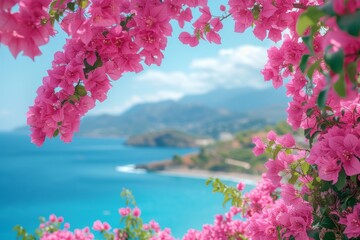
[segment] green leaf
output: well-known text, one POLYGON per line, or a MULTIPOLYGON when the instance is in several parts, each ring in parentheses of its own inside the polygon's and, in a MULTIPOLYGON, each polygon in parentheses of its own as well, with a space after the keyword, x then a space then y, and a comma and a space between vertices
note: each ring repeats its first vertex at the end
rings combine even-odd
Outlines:
POLYGON ((307 108, 306 115, 307 117, 311 117, 314 111, 314 109, 313 108, 309 108, 308 110, 307 108))
POLYGON ((54 132, 53 137, 57 137, 59 133, 59 129, 56 129, 54 132))
POLYGON ((336 226, 333 221, 329 217, 325 216, 320 223, 320 226, 328 229, 334 229, 336 226))
POLYGON ((304 54, 306 55, 303 55, 301 59, 300 63, 299 67, 300 65, 300 70, 304 73, 306 69, 308 60, 310 56, 309 54, 304 54))
POLYGON ((195 34, 197 39, 200 40, 201 38, 201 33, 199 29, 198 28, 195 34))
POLYGON ((75 2, 70 2, 67 4, 67 8, 73 12, 75 12, 75 2))
POLYGON ((84 86, 80 85, 78 85, 75 87, 75 90, 76 94, 77 94, 82 97, 87 95, 87 92, 84 86))
POLYGON ((328 46, 326 50, 325 49, 324 59, 325 61, 334 72, 339 74, 343 72, 344 57, 344 53, 343 49, 341 49, 336 52, 330 52, 332 46, 328 46))
POLYGON ((211 28, 209 23, 207 23, 204 27, 203 29, 205 34, 211 31, 211 28))
POLYGON ((69 102, 72 104, 73 104, 79 100, 80 100, 79 94, 78 96, 75 92, 75 94, 70 96, 69 98, 69 102))
POLYGON ((310 139, 311 135, 311 132, 312 128, 309 128, 304 130, 304 135, 306 139, 310 139))
POLYGON ((313 238, 315 240, 320 240, 320 232, 315 230, 309 230, 308 232, 307 230, 307 235, 311 238, 313 238))
POLYGON ((319 93, 317 100, 317 104, 320 109, 324 109, 326 105, 326 101, 328 90, 327 88, 323 90, 319 93))
POLYGON ((299 174, 297 172, 293 172, 291 177, 288 181, 288 183, 294 185, 298 179, 299 178, 299 174))
POLYGON ((214 178, 210 177, 206 180, 205 184, 206 184, 207 187, 213 180, 213 179, 214 178))
POLYGON ((320 188, 321 186, 321 191, 326 192, 324 191, 328 191, 331 187, 332 186, 332 182, 326 181, 321 181, 321 185, 320 188))
POLYGON ((322 132, 320 131, 315 131, 312 136, 311 136, 309 140, 310 148, 311 148, 314 141, 317 135, 318 135, 322 132))
POLYGON ((337 16, 337 23, 342 30, 348 33, 353 36, 358 37, 360 33, 360 26, 359 22, 360 16, 360 10, 358 10, 358 11, 352 14, 348 14, 339 16, 337 16))
POLYGON ((339 174, 337 183, 335 185, 336 189, 340 191, 341 190, 346 186, 346 178, 347 176, 344 170, 345 169, 342 169, 339 174))
POLYGON ((350 177, 351 181, 356 184, 357 182, 357 177, 358 176, 354 175, 350 177))
POLYGON ((275 160, 279 152, 280 152, 282 148, 279 144, 278 146, 276 146, 275 150, 273 152, 273 159, 275 160))
POLYGON ((334 233, 335 232, 326 232, 323 238, 321 239, 326 240, 332 240, 336 239, 336 237, 334 233))
POLYGON ((316 7, 309 7, 306 11, 299 16, 296 26, 296 30, 299 35, 302 36, 306 30, 310 27, 317 25, 321 17, 325 16, 325 13, 318 8, 316 7))
POLYGON ((255 20, 259 20, 258 19, 260 15, 261 9, 259 4, 255 4, 252 10, 253 19, 255 20))
POLYGON ((313 54, 314 56, 313 43, 313 36, 312 34, 308 36, 303 36, 302 39, 304 43, 307 47, 309 50, 312 56, 313 54))
POLYGON ((348 76, 352 83, 357 84, 357 80, 356 75, 357 77, 357 60, 356 62, 352 62, 347 65, 346 67, 346 71, 348 76))
POLYGON ((307 77, 310 79, 312 79, 314 73, 316 69, 318 69, 320 65, 320 60, 317 61, 309 67, 309 68, 307 72, 307 77))
POLYGON ((329 126, 327 124, 323 122, 323 123, 320 124, 319 127, 322 131, 327 130, 325 129, 329 126))
POLYGON ((82 9, 86 8, 87 4, 88 4, 88 0, 80 0, 79 5, 81 9, 82 7, 82 9))
POLYGON ((310 169, 310 167, 309 163, 308 163, 305 161, 304 160, 301 164, 301 168, 304 174, 307 174, 310 169))
POLYGON ((330 16, 336 16, 336 13, 334 11, 332 1, 327 1, 326 3, 321 6, 318 7, 319 9, 325 13, 330 16))
POLYGON ((84 59, 84 63, 85 67, 83 71, 84 71, 86 79, 87 77, 87 73, 88 73, 103 65, 102 61, 99 55, 98 54, 97 52, 96 55, 97 58, 93 66, 88 63, 86 59, 84 59))
POLYGON ((230 200, 230 196, 226 194, 224 195, 224 199, 222 205, 224 207, 225 207, 227 202, 230 200))
POLYGON ((101 67, 103 64, 101 59, 97 54, 97 58, 96 62, 95 62, 93 67, 96 68, 101 67))
POLYGON ((335 90, 340 97, 345 97, 346 95, 346 87, 344 78, 344 74, 340 74, 338 81, 333 85, 335 90))

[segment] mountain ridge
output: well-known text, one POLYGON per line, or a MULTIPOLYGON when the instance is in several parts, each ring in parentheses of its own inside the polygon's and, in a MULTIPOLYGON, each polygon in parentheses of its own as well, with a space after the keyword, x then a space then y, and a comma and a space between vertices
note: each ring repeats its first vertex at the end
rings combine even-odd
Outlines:
POLYGON ((194 95, 187 95, 177 101, 167 100, 154 103, 144 103, 135 105, 123 113, 118 115, 114 115, 104 114, 96 116, 89 116, 83 119, 81 127, 80 135, 93 136, 119 136, 124 137, 132 135, 142 134, 148 132, 168 129, 172 129, 208 137, 216 137, 222 132, 235 132, 244 129, 261 127, 285 119, 285 110, 288 100, 284 95, 275 93, 273 89, 264 89, 260 90, 248 89, 228 89, 220 88, 204 94, 194 95), (273 108, 273 112, 268 110, 273 108))

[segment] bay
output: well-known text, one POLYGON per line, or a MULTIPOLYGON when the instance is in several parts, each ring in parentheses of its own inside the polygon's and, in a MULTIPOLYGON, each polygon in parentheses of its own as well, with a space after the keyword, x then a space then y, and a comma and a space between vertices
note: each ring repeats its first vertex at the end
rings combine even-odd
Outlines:
POLYGON ((181 237, 190 228, 200 229, 204 223, 212 223, 215 215, 227 211, 221 206, 222 196, 211 193, 211 187, 206 187, 204 179, 165 176, 150 173, 140 174, 121 172, 116 171, 116 167, 131 164, 146 163, 170 158, 175 154, 186 154, 198 150, 194 148, 156 148, 132 147, 124 145, 122 139, 75 138, 72 143, 66 144, 56 139, 48 141, 40 148, 30 143, 29 137, 25 135, 12 133, 0 133, 0 240, 6 240, 15 239, 15 232, 12 231, 12 227, 19 224, 32 231, 38 226, 38 216, 48 217, 51 213, 64 217, 66 222, 70 222, 71 229, 91 226, 94 221, 98 219, 109 222, 114 228, 120 225, 118 209, 125 206, 124 200, 120 198, 120 193, 123 188, 130 189, 135 197, 145 222, 155 219, 162 228, 170 227, 174 236, 181 237))

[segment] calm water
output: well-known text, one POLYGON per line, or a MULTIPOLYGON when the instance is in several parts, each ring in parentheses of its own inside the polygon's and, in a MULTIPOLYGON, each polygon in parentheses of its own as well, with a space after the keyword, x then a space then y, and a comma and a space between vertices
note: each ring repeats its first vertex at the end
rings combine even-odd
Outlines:
POLYGON ((95 139, 77 138, 70 144, 65 144, 57 140, 47 141, 43 147, 39 148, 29 143, 29 136, 16 134, 0 133, 0 240, 16 239, 12 227, 17 224, 22 224, 26 229, 33 230, 38 226, 38 217, 53 213, 64 217, 66 222, 70 222, 72 229, 91 225, 98 218, 109 223, 114 226, 119 223, 118 208, 124 206, 124 202, 120 197, 121 190, 125 187, 132 191, 142 212, 142 216, 146 222, 153 218, 159 222, 162 227, 170 227, 175 237, 180 237, 190 228, 200 229, 203 223, 212 223, 214 214, 226 211, 221 207, 222 196, 212 194, 211 188, 204 185, 206 180, 164 176, 153 174, 136 174, 117 172, 115 166, 142 163, 171 158, 175 154, 183 154, 196 151, 196 149, 152 148, 136 148, 124 146, 122 140, 116 139, 95 139))

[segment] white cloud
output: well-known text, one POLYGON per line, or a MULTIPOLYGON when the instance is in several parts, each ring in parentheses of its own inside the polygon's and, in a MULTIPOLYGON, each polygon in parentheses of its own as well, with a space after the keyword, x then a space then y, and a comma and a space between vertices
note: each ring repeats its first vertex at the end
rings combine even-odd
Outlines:
POLYGON ((175 72, 165 72, 153 70, 150 70, 135 78, 136 81, 147 82, 162 88, 175 88, 184 94, 195 93, 202 93, 218 87, 232 88, 233 87, 243 87, 264 88, 268 86, 264 81, 260 71, 266 62, 267 58, 266 49, 262 47, 249 45, 245 45, 235 48, 223 49, 219 51, 216 57, 210 58, 201 58, 193 60, 189 65, 189 72, 173 71, 175 72))
POLYGON ((99 114, 103 113, 116 114, 120 114, 136 104, 148 102, 156 102, 164 100, 177 100, 187 94, 199 94, 204 93, 219 87, 230 88, 239 87, 264 88, 271 85, 265 83, 260 72, 266 61, 266 49, 262 47, 249 45, 246 45, 235 48, 221 49, 215 57, 199 58, 189 62, 188 71, 177 71, 167 72, 156 70, 148 70, 134 77, 133 84, 137 86, 140 93, 133 95, 119 105, 105 106, 95 108, 90 114, 99 114), (148 88, 145 91, 141 88, 148 88), (155 92, 149 93, 151 91, 155 92))
POLYGON ((106 108, 102 108, 98 110, 95 108, 91 113, 91 115, 96 115, 105 113, 108 114, 113 114, 113 115, 122 113, 124 112, 133 106, 137 104, 149 102, 158 102, 164 100, 177 100, 183 97, 183 93, 179 92, 163 91, 159 91, 149 95, 134 95, 120 105, 118 105, 106 108))
POLYGON ((249 45, 245 45, 239 47, 235 49, 224 49, 219 51, 220 58, 223 58, 223 61, 226 61, 226 59, 229 59, 229 63, 230 62, 241 65, 243 67, 251 67, 255 69, 261 69, 264 65, 266 62, 267 57, 266 50, 265 48, 256 46, 249 45))
POLYGON ((194 72, 188 73, 177 71, 179 72, 170 72, 170 73, 159 71, 149 70, 135 78, 135 81, 149 82, 159 88, 177 88, 175 89, 184 93, 193 92, 200 92, 195 89, 200 89, 207 88, 207 84, 202 81, 194 81, 194 79, 199 79, 199 80, 208 78, 210 75, 205 72, 194 72))

